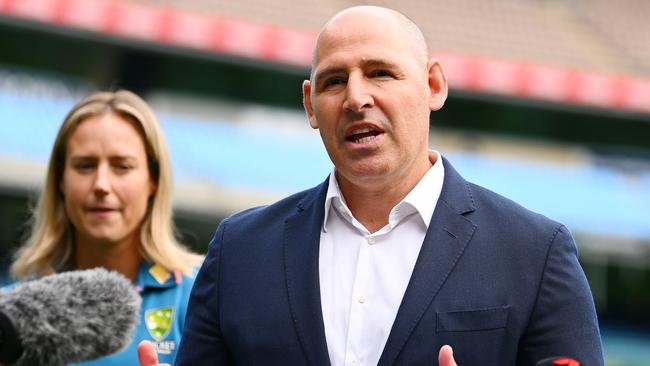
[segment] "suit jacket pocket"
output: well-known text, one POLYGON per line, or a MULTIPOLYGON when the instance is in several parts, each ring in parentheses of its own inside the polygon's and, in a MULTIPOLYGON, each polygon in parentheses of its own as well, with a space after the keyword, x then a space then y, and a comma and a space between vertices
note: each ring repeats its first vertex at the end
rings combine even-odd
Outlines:
POLYGON ((500 307, 444 312, 436 312, 437 319, 436 332, 455 332, 474 331, 500 329, 506 327, 508 318, 509 306, 500 306, 500 307))

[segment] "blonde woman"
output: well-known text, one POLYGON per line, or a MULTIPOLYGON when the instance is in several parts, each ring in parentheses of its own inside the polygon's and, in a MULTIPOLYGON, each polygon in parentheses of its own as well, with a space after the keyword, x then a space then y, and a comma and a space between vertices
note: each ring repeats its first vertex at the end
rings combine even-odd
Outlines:
POLYGON ((65 118, 56 137, 50 158, 45 184, 37 206, 33 214, 31 234, 23 247, 19 250, 10 271, 16 280, 39 277, 61 271, 102 267, 119 272, 131 279, 142 297, 141 319, 132 343, 120 353, 89 362, 83 365, 137 365, 136 343, 145 339, 154 341, 161 362, 173 363, 184 322, 187 302, 197 268, 203 258, 187 250, 175 240, 172 220, 171 191, 171 164, 161 130, 153 111, 141 98, 131 92, 122 90, 115 92, 100 92, 89 96, 75 105, 65 118))

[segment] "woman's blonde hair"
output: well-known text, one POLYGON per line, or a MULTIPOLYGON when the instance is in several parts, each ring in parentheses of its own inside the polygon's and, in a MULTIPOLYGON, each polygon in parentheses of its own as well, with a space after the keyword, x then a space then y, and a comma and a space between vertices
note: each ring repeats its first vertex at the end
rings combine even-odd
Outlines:
POLYGON ((178 243, 174 235, 171 198, 172 188, 171 163, 161 129, 155 115, 147 103, 134 93, 124 90, 115 92, 100 92, 93 94, 78 102, 66 116, 56 137, 48 165, 45 185, 32 215, 31 232, 27 240, 17 253, 11 268, 11 275, 18 278, 35 275, 39 277, 65 268, 71 259, 74 249, 74 238, 73 227, 65 213, 63 196, 59 189, 65 165, 68 138, 77 126, 87 118, 113 112, 131 122, 140 132, 143 138, 148 161, 149 174, 156 188, 140 228, 139 252, 147 259, 162 266, 171 271, 180 271, 189 275, 204 257, 189 251, 178 243))

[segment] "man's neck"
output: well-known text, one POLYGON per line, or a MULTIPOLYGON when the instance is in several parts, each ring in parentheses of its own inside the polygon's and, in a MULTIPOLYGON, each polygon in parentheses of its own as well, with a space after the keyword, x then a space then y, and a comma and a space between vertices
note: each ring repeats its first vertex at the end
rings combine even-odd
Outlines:
POLYGON ((389 177, 377 182, 353 182, 344 178, 337 174, 337 180, 342 194, 352 214, 369 232, 373 233, 379 230, 388 224, 389 215, 393 207, 403 200, 408 194, 418 183, 434 163, 427 159, 427 163, 416 169, 409 170, 407 175, 399 177, 389 177))
MULTIPOLYGON (((403 198, 397 198, 389 199, 387 194, 380 192, 366 192, 360 189, 358 193, 342 193, 345 198, 349 208, 353 215, 369 232, 373 233, 379 230, 388 224, 388 219, 390 212, 395 205, 400 202, 403 198)), ((395 194, 390 196, 398 197, 395 194)))

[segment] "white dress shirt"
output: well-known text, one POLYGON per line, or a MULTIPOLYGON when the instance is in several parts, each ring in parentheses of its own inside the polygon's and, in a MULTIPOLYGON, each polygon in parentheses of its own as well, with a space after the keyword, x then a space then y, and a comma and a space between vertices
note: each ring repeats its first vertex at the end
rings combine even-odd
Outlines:
POLYGON ((414 267, 441 190, 444 178, 444 170, 440 153, 430 150, 429 157, 434 164, 407 196, 390 211, 388 224, 375 233, 371 233, 353 217, 341 193, 333 170, 330 178, 325 204, 325 216, 320 237, 319 264, 321 302, 328 352, 332 366, 345 366, 376 365, 384 348, 414 267))

